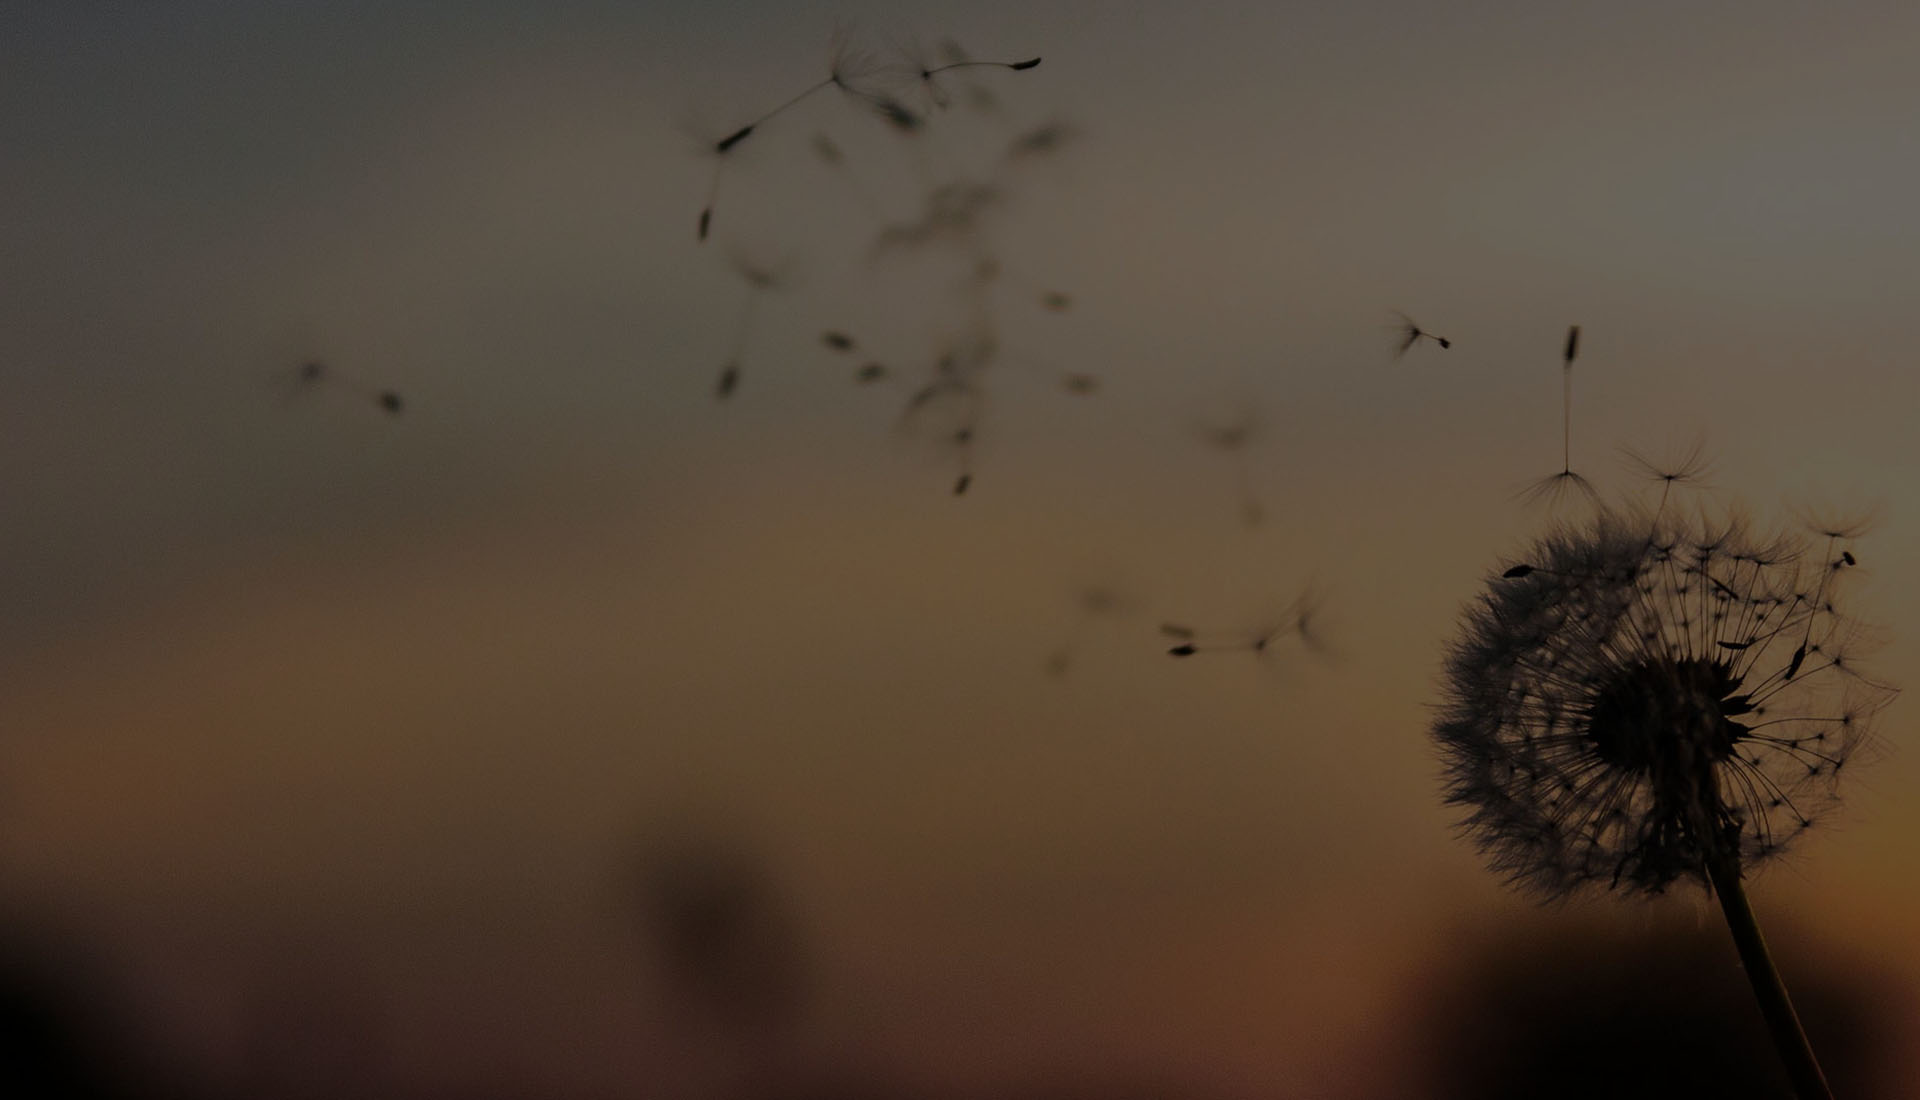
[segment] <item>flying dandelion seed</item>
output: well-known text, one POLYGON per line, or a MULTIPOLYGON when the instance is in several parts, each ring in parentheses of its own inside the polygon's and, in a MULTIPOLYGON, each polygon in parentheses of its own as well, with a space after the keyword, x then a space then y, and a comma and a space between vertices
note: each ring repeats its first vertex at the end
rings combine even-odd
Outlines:
POLYGON ((937 78, 949 72, 987 68, 999 68, 1018 72, 1032 69, 1040 65, 1040 57, 1019 61, 973 60, 951 40, 942 41, 941 50, 944 60, 935 62, 917 40, 910 40, 896 45, 907 72, 917 80, 921 98, 933 108, 943 110, 950 106, 952 96, 937 78))
POLYGON ((867 105, 877 107, 886 99, 896 78, 893 73, 868 50, 860 46, 845 28, 838 28, 833 34, 830 46, 827 77, 799 92, 780 104, 715 142, 711 150, 716 158, 705 201, 697 222, 697 239, 703 242, 709 237, 723 171, 731 153, 762 127, 817 93, 831 87, 867 105))
POLYGON ((1294 639, 1309 653, 1325 656, 1330 653, 1323 627, 1324 596, 1312 585, 1304 589, 1282 612, 1260 628, 1250 631, 1207 636, 1188 626, 1164 622, 1159 629, 1161 634, 1180 643, 1169 648, 1168 653, 1176 657, 1187 657, 1205 653, 1242 652, 1263 656, 1273 651, 1283 640, 1294 639))
POLYGON ((1766 951, 1741 881, 1748 870, 1775 857, 1824 818, 1837 802, 1838 777, 1872 741, 1870 725, 1895 692, 1865 675, 1857 665, 1867 632, 1834 598, 1851 552, 1836 546, 1851 530, 1835 528, 1820 561, 1792 536, 1756 537, 1746 523, 1604 511, 1589 521, 1543 536, 1466 611, 1460 636, 1448 650, 1440 716, 1432 730, 1444 762, 1446 801, 1466 809, 1462 828, 1514 884, 1554 899, 1593 885, 1656 894, 1682 879, 1703 884, 1719 899, 1777 1046, 1802 1100, 1830 1095, 1766 951))
POLYGON ((1422 340, 1431 341, 1444 350, 1451 347, 1451 340, 1423 329, 1406 314, 1393 311, 1397 320, 1393 327, 1396 339, 1394 357, 1398 359, 1422 340))

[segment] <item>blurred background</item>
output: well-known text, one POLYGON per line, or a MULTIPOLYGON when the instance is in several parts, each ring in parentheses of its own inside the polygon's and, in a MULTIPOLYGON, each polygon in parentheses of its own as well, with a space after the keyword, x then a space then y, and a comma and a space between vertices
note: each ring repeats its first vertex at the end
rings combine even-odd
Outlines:
MULTIPOLYGON (((1452 827, 1427 734, 1457 613, 1554 512, 1520 497, 1567 462, 1610 499, 1658 493, 1621 448, 1670 464, 1703 447, 1712 502, 1743 501, 1765 525, 1871 512, 1852 609, 1886 629, 1874 668, 1912 687, 1920 596, 1914 354, 1919 10, 1750 4, 1170 5, 1125 13, 1096 2, 834 4, 528 2, 271 4, 201 0, 144 7, 0 3, 0 1008, 12 1061, 57 1095, 471 1097, 1282 1097, 1784 1095, 1716 908, 1697 889, 1541 907, 1507 889, 1452 827), (769 120, 721 156, 714 143, 837 71, 846 79, 769 120), (1566 433, 1561 352, 1568 325, 1583 326, 1566 433), (1172 660, 1167 623, 1222 651, 1172 660), (916 72, 959 56, 1038 65, 916 72)), ((1920 1097, 1920 778, 1907 699, 1882 715, 1880 758, 1850 777, 1842 813, 1753 880, 1753 899, 1843 1095, 1920 1097)))

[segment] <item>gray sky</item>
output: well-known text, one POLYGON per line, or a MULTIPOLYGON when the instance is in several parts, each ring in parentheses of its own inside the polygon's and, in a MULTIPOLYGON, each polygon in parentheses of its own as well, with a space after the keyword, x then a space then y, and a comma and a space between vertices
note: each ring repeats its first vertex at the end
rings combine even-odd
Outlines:
MULTIPOLYGON (((492 4, 172 5, 135 16, 23 3, 0 10, 0 515, 0 681, 8 684, 0 863, 19 905, 88 931, 154 998, 236 1015, 293 942, 358 960, 367 998, 391 1002, 395 1072, 436 1082, 486 1048, 530 1079, 571 1043, 581 1078, 613 1082, 672 1045, 628 1047, 649 1019, 615 885, 636 844, 685 817, 724 820, 774 867, 831 979, 809 1041, 833 1051, 885 1016, 879 1048, 959 1082, 991 1071, 953 1037, 983 1032, 1038 1066, 1125 1042, 1241 1096, 1286 1081, 1339 1096, 1393 1088, 1360 1068, 1396 1040, 1378 1021, 1451 919, 1495 921, 1515 906, 1438 806, 1427 734, 1442 645, 1487 572, 1548 519, 1513 493, 1561 462, 1561 340, 1578 323, 1571 464, 1610 492, 1635 490, 1617 448, 1670 454, 1704 437, 1717 493, 1782 522, 1799 506, 1878 506, 1854 608, 1888 629, 1875 666, 1904 683, 1920 589, 1897 565, 1918 559, 1910 322, 1920 151, 1910 133, 1920 15, 1895 6, 1574 5, 1168 6, 1121 16, 1105 5, 492 4), (981 58, 1045 57, 1032 72, 977 71, 999 114, 953 107, 908 141, 830 89, 763 128, 726 163, 712 241, 693 240, 715 139, 822 77, 837 18, 875 45, 952 36, 981 58), (979 333, 984 310, 998 349, 966 497, 950 494, 958 457, 900 418, 907 382, 861 388, 849 376, 871 354, 911 379, 979 333), (876 229, 917 217, 929 182, 960 176, 1000 187, 978 239, 1001 267, 984 306, 956 291, 970 261, 953 247, 872 257, 876 229), (1158 622, 1255 630, 1308 586, 1324 596, 1333 655, 1169 662, 1158 622), (735 396, 711 395, 748 297, 732 260, 785 264, 788 284, 755 300, 735 396), (1052 155, 1005 162, 1010 137, 1059 120, 1073 136, 1052 155), (1392 357, 1394 309, 1454 341, 1392 357), (1237 460, 1202 437, 1249 415, 1258 428, 1237 460), (1083 622, 1076 594, 1094 584, 1126 598, 1083 622), (537 1028, 502 1007, 527 998, 557 1007, 537 1028), (333 375, 302 393, 298 365, 317 357, 333 375), (820 344, 826 328, 858 336, 853 359, 820 344), (811 151, 820 134, 846 153, 838 173, 811 151), (1079 398, 1058 383, 1083 371, 1101 387, 1079 398)), ((1847 823, 1758 880, 1756 903, 1825 941, 1863 940, 1908 975, 1920 962, 1894 931, 1920 918, 1920 785, 1901 702, 1880 727, 1891 751, 1849 789, 1847 823)), ((236 1041, 212 1024, 169 1042, 218 1067, 236 1041)))

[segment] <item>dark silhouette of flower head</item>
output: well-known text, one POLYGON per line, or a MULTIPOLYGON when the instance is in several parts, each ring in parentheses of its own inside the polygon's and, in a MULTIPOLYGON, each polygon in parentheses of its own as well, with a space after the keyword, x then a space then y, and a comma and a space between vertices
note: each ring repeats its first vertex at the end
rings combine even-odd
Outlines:
POLYGON ((1870 740, 1870 721, 1894 693, 1856 667, 1865 631, 1836 600, 1853 555, 1830 538, 1820 561, 1793 537, 1757 538, 1743 521, 1688 520, 1603 510, 1588 522, 1544 536, 1471 607, 1446 662, 1445 699, 1433 732, 1444 756, 1448 801, 1468 809, 1462 826, 1518 885, 1556 897, 1591 884, 1658 893, 1680 878, 1711 882, 1718 891, 1813 827, 1834 804, 1839 775, 1870 740))

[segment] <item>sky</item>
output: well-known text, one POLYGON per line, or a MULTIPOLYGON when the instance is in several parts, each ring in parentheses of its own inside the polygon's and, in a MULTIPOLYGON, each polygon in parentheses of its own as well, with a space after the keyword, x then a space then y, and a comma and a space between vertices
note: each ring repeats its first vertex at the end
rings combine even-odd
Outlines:
MULTIPOLYGON (((110 1034, 125 1075, 264 1096, 308 1068, 368 1095, 766 1095, 765 1080, 850 1079, 877 1095, 1068 1095, 1101 1088, 1225 1097, 1442 1095, 1424 1055, 1468 945, 1718 929, 1713 903, 1691 887, 1654 902, 1605 893, 1547 908, 1509 889, 1453 827, 1429 733, 1459 612, 1560 512, 1520 498, 1565 461, 1612 499, 1656 497, 1622 453, 1712 459, 1703 506, 1740 505, 1763 529, 1868 514, 1848 603, 1876 628, 1875 672, 1911 684, 1920 562, 1911 324, 1920 150, 1910 126, 1920 14, 1894 5, 1278 5, 522 3, 0 5, 0 825, 0 909, 23 952, 84 959, 89 1025, 110 1034), (886 60, 958 41, 973 58, 1043 63, 949 74, 945 109, 910 80, 890 90, 925 119, 911 136, 831 86, 761 125, 722 159, 712 144, 827 76, 836 34, 886 60), (686 867, 714 876, 750 934, 690 948, 660 930, 686 867), (1306 605, 1321 643, 1170 659, 1163 623, 1232 642, 1280 627, 1306 605), (936 187, 956 180, 991 198, 920 242, 936 187), (944 357, 981 385, 913 399, 944 357), (1396 355, 1396 311, 1438 336, 1396 355), (1582 328, 1563 422, 1563 342, 1582 328)), ((1753 902, 1794 968, 1856 997, 1893 1047, 1920 1030, 1920 782, 1909 699, 1893 702, 1835 820, 1754 876, 1753 902)), ((1895 1059, 1862 1089, 1912 1096, 1920 1065, 1895 1059)), ((1731 950, 1714 940, 1709 971, 1739 983, 1731 950)))

